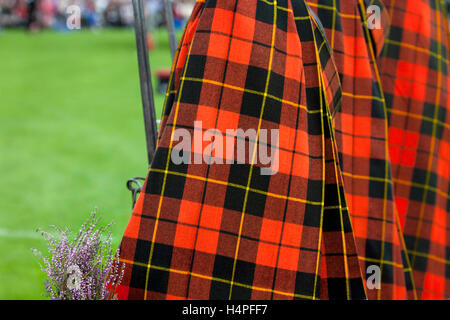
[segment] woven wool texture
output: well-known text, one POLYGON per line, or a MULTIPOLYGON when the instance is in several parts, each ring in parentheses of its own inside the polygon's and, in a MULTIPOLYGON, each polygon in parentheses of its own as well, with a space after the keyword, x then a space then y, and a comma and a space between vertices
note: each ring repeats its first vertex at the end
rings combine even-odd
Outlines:
MULTIPOLYGON (((449 212, 449 131, 448 24, 444 1, 283 0, 204 0, 197 2, 181 39, 174 62, 159 133, 158 146, 143 189, 134 208, 121 244, 121 260, 126 263, 124 280, 118 291, 120 299, 413 299, 450 298, 450 240, 447 234, 446 220, 449 212), (226 163, 236 156, 232 153, 221 154, 224 163, 175 164, 171 157, 176 151, 175 130, 184 130, 193 136, 214 130, 224 133, 231 129, 255 130, 257 136, 243 140, 248 152, 244 163, 226 163), (256 146, 262 144, 277 155, 277 173, 264 176, 265 165, 256 158, 256 146), (382 29, 368 29, 367 10, 373 4, 380 8, 382 29), (378 266, 381 274, 380 290, 366 287, 367 267, 378 266), (279 138, 276 142, 261 132, 278 129, 279 138)), ((224 141, 238 144, 242 137, 227 133, 224 141)), ((203 151, 192 147, 192 158, 203 151)))

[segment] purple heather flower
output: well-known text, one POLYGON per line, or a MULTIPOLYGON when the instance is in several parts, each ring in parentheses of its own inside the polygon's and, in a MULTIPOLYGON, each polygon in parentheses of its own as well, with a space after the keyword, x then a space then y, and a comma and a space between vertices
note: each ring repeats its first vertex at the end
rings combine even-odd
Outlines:
POLYGON ((81 227, 78 233, 74 235, 67 229, 62 229, 52 226, 58 236, 39 230, 48 243, 49 257, 45 257, 35 249, 31 251, 43 262, 39 264, 46 277, 44 281, 46 295, 55 300, 97 300, 116 299, 115 290, 122 280, 124 273, 125 264, 119 264, 119 249, 115 253, 111 246, 111 224, 104 226, 99 226, 100 218, 96 218, 96 209, 81 227))

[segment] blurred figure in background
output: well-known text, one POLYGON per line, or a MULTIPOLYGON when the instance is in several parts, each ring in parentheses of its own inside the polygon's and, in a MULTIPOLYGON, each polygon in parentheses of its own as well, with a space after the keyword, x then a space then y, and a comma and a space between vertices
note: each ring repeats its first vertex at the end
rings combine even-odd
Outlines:
POLYGON ((39 0, 28 0, 28 12, 26 28, 30 31, 37 29, 37 8, 39 0))
POLYGON ((145 8, 146 10, 147 25, 150 31, 154 30, 165 24, 164 8, 164 4, 162 0, 147 0, 145 8))
POLYGON ((104 16, 106 25, 116 27, 132 26, 134 22, 133 9, 131 0, 110 0, 105 10, 104 16))
POLYGON ((27 22, 26 26, 29 31, 36 31, 42 28, 49 28, 53 25, 55 17, 57 13, 57 8, 56 3, 52 0, 28 0, 28 10, 27 22))
POLYGON ((48 28, 52 27, 56 15, 58 10, 56 3, 54 0, 39 0, 38 2, 38 6, 37 10, 39 15, 39 23, 41 28, 48 28))
POLYGON ((174 1, 173 6, 174 15, 175 27, 178 28, 183 28, 190 16, 194 5, 195 4, 195 0, 176 0, 178 1, 174 1))
POLYGON ((17 27, 26 25, 27 19, 27 4, 25 0, 18 1, 16 0, 0 0, 0 28, 6 26, 17 27))
MULTIPOLYGON (((132 0, 0 0, 0 28, 5 27, 25 27, 29 30, 37 31, 43 28, 50 28, 61 31, 67 31, 66 23, 67 15, 67 8, 72 5, 80 6, 81 12, 81 18, 82 26, 91 28, 96 27, 132 27, 134 23, 132 0)), ((146 11, 148 26, 150 32, 166 25, 163 0, 144 0, 146 11)), ((172 5, 176 28, 182 28, 190 15, 196 0, 173 0, 172 5)))

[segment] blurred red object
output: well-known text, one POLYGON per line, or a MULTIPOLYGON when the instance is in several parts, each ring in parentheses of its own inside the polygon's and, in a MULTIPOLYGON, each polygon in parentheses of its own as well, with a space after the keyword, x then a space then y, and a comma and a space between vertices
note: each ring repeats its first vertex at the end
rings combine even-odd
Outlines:
POLYGON ((151 34, 152 33, 147 33, 147 47, 149 51, 153 50, 155 46, 154 40, 151 34))

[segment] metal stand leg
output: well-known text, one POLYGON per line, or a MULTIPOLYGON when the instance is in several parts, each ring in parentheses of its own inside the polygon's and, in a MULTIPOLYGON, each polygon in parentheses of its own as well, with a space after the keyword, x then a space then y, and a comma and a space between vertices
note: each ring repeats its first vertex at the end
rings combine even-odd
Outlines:
POLYGON ((169 36, 169 40, 172 58, 173 60, 175 57, 175 55, 177 47, 177 39, 175 31, 175 27, 174 22, 171 0, 164 0, 165 12, 166 22, 168 30, 169 36))
POLYGON ((135 21, 135 30, 137 47, 139 70, 141 92, 145 126, 147 147, 148 159, 148 163, 150 167, 156 147, 157 137, 157 131, 153 91, 150 68, 148 51, 146 39, 146 32, 143 0, 133 0, 133 4, 135 21))

